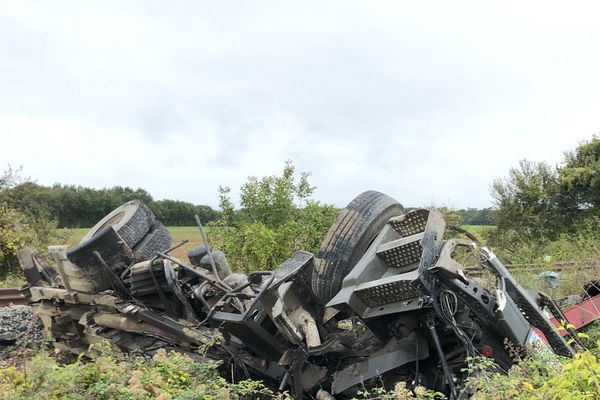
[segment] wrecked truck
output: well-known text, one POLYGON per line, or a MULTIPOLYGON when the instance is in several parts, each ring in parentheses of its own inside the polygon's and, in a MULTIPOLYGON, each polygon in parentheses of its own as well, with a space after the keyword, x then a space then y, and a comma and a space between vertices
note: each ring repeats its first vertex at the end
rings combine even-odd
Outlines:
POLYGON ((224 254, 210 249, 199 219, 198 223, 204 244, 189 251, 188 260, 180 260, 168 254, 174 249, 169 234, 144 203, 129 201, 106 216, 75 246, 49 246, 47 259, 30 246, 18 252, 20 264, 28 281, 34 310, 54 339, 56 347, 83 354, 95 343, 109 342, 113 352, 150 353, 162 348, 189 353, 200 360, 205 357, 220 360, 223 376, 231 380, 260 379, 276 390, 289 392, 296 399, 313 398, 318 391, 338 399, 355 397, 357 389, 383 385, 389 388, 403 380, 409 388, 421 386, 446 394, 451 400, 468 398, 466 359, 475 356, 492 357, 499 370, 507 371, 512 366, 515 353, 526 352, 542 335, 550 350, 561 356, 573 356, 577 342, 576 334, 569 343, 550 323, 547 312, 564 321, 559 308, 545 294, 526 292, 489 248, 481 247, 476 238, 459 228, 448 226, 441 214, 434 209, 418 209, 408 212, 393 198, 375 191, 364 192, 351 201, 332 225, 317 255, 300 250, 271 271, 257 271, 247 274, 232 271, 224 254), (470 260, 469 270, 483 269, 495 278, 491 288, 466 273, 465 260, 470 260))

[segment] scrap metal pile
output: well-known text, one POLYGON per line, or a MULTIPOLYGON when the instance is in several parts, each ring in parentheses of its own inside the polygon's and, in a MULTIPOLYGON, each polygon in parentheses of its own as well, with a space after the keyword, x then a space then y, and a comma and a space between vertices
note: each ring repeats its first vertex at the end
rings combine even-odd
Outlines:
POLYGON ((406 381, 408 387, 423 386, 447 394, 450 399, 468 398, 470 394, 464 384, 466 357, 479 355, 493 358, 499 369, 507 371, 513 363, 511 352, 526 351, 531 341, 541 342, 534 329, 542 333, 551 350, 562 356, 572 356, 575 350, 554 327, 542 308, 546 307, 559 320, 564 320, 559 308, 543 294, 526 292, 490 250, 479 247, 474 237, 467 239, 452 236, 442 216, 434 210, 419 209, 407 213, 397 201, 379 192, 368 191, 355 198, 341 213, 325 239, 318 256, 301 250, 271 271, 256 271, 247 275, 231 271, 224 254, 204 245, 191 250, 186 261, 168 255, 172 249, 169 234, 146 206, 138 201, 127 202, 100 221, 76 247, 50 246, 48 261, 30 247, 19 252, 20 264, 28 280, 34 310, 59 347, 82 354, 88 351, 91 344, 108 341, 113 351, 150 353, 162 347, 222 361, 222 374, 229 379, 261 379, 276 390, 287 390, 294 398, 313 398, 318 391, 332 393, 337 399, 355 396, 357 389, 374 385, 392 387, 398 381, 406 381), (489 270, 495 277, 495 287, 487 289, 463 273, 465 266, 454 258, 459 248, 467 251, 475 263, 468 266, 489 270))

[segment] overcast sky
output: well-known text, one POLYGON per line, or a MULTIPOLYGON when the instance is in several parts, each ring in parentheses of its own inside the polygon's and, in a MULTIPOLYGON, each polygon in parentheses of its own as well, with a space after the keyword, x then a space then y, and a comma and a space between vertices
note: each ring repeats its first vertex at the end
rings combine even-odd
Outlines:
POLYGON ((22 165, 25 173, 43 184, 64 183, 101 187, 117 185, 146 188, 156 198, 171 198, 216 206, 218 185, 229 185, 235 193, 249 175, 279 174, 286 159, 292 160, 300 171, 311 171, 317 199, 342 206, 366 189, 378 189, 409 205, 490 206, 490 183, 523 158, 559 163, 564 152, 600 132, 600 10, 596 2, 539 2, 317 1, 270 2, 242 1, 32 2, 19 0, 0 3, 0 169, 22 165))

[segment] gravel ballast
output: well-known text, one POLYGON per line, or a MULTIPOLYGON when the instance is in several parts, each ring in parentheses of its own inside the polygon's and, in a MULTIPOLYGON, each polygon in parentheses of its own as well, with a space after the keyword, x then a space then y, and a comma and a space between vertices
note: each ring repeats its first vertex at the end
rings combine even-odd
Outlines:
POLYGON ((43 333, 41 321, 37 317, 32 314, 32 307, 24 305, 14 305, 12 306, 0 307, 0 353, 7 351, 16 346, 22 346, 32 348, 37 347, 41 344, 43 337, 43 333))

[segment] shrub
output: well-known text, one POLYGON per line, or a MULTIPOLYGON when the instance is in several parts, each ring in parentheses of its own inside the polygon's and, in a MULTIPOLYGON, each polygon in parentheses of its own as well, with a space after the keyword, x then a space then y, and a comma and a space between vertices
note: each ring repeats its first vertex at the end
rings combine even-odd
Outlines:
POLYGON ((369 390, 365 389, 358 391, 357 396, 351 400, 401 400, 424 399, 436 399, 441 400, 446 399, 446 396, 441 393, 426 389, 422 386, 418 386, 411 390, 406 387, 406 382, 400 381, 395 386, 393 390, 387 390, 381 387, 377 387, 369 390))
POLYGON ((131 400, 135 399, 188 400, 201 400, 275 398, 276 396, 260 382, 251 380, 229 383, 218 374, 217 363, 213 361, 195 362, 188 356, 174 352, 168 353, 164 350, 160 350, 152 357, 126 357, 122 360, 106 354, 93 356, 89 362, 84 362, 81 358, 72 363, 61 365, 53 358, 44 353, 38 354, 29 361, 22 372, 12 366, 0 371, 0 399, 12 400, 97 399, 131 400))
POLYGON ((225 253, 234 268, 248 272, 255 270, 271 270, 299 250, 306 250, 314 253, 318 252, 322 240, 337 215, 338 211, 335 207, 310 200, 314 188, 308 182, 309 173, 302 173, 297 183, 294 177, 295 170, 291 162, 287 162, 281 176, 269 176, 261 178, 251 177, 241 188, 241 210, 235 211, 229 196, 230 189, 220 187, 220 197, 221 219, 217 224, 223 229, 214 230, 211 238, 225 253))
POLYGON ((38 248, 42 253, 46 251, 47 246, 53 242, 62 242, 64 239, 63 235, 56 230, 56 222, 43 219, 37 220, 4 204, 0 203, 0 279, 9 275, 21 274, 16 256, 16 252, 27 245, 32 245, 38 248))
POLYGON ((20 273, 16 256, 16 252, 24 246, 29 244, 35 246, 42 252, 46 251, 46 247, 54 241, 61 242, 65 239, 56 231, 56 222, 48 218, 42 214, 31 214, 18 210, 10 205, 7 200, 9 196, 5 196, 7 192, 15 185, 20 184, 21 179, 18 175, 18 171, 10 169, 0 176, 0 278, 17 275, 20 273))
POLYGON ((530 400, 559 399, 591 400, 597 399, 600 392, 600 361, 599 357, 600 341, 596 345, 597 349, 581 351, 575 355, 572 359, 559 357, 547 351, 542 350, 531 356, 520 361, 506 374, 498 372, 493 368, 491 359, 482 358, 471 359, 469 370, 471 376, 468 380, 468 386, 476 392, 472 398, 476 400, 530 400))

